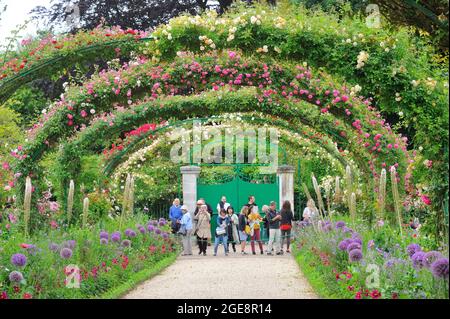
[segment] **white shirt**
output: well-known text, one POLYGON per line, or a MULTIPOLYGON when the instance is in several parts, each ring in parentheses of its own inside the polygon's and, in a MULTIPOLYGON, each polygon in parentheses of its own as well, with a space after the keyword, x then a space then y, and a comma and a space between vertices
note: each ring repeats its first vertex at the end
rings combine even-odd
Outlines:
POLYGON ((317 214, 318 213, 312 210, 308 207, 305 207, 304 211, 303 212, 303 218, 306 219, 311 220, 315 219, 315 218, 317 214))
MULTIPOLYGON (((225 212, 226 210, 227 212, 227 210, 230 205, 227 201, 224 205, 225 212)), ((220 203, 217 204, 217 210, 219 214, 221 210, 220 203)))

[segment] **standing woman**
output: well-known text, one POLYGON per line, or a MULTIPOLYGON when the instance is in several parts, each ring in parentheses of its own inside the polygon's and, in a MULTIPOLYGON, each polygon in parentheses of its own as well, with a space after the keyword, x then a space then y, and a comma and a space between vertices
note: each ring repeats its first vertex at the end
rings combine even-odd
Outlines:
POLYGON ((208 212, 208 207, 204 204, 200 206, 198 214, 194 218, 197 222, 197 224, 195 233, 199 244, 199 255, 203 253, 204 256, 206 256, 206 251, 208 244, 208 242, 211 238, 210 224, 211 216, 208 212))
POLYGON ((248 218, 249 224, 251 231, 251 244, 252 254, 256 256, 255 245, 255 240, 258 242, 261 254, 264 254, 263 247, 261 240, 260 228, 260 224, 263 220, 261 216, 258 211, 255 209, 249 213, 248 218))
POLYGON ((246 255, 245 248, 248 235, 246 231, 246 229, 248 225, 248 221, 247 216, 248 216, 249 208, 248 206, 243 206, 239 215, 238 222, 239 237, 241 244, 241 253, 242 255, 246 255))
POLYGON ((306 222, 314 224, 319 216, 318 210, 315 205, 315 203, 313 199, 309 199, 307 202, 307 208, 306 206, 303 212, 303 218, 306 222))
POLYGON ((239 243, 238 227, 239 221, 238 217, 234 212, 234 208, 230 205, 227 209, 227 214, 229 218, 230 222, 228 225, 227 232, 228 232, 227 249, 229 251, 228 247, 231 241, 232 247, 234 252, 236 252, 236 243, 239 243))
POLYGON ((215 234, 214 257, 215 255, 216 257, 219 244, 222 243, 224 247, 225 255, 226 256, 228 256, 228 246, 227 242, 228 238, 228 226, 230 223, 229 217, 224 209, 222 209, 219 214, 217 218, 217 226, 215 234))
POLYGON ((280 228, 281 232, 281 251, 283 251, 284 240, 286 239, 286 248, 287 246, 286 252, 290 254, 290 239, 291 235, 292 223, 294 216, 292 211, 290 202, 287 199, 283 204, 280 212, 281 216, 280 228))
POLYGON ((182 256, 192 255, 191 237, 192 231, 192 222, 190 214, 186 205, 184 205, 180 207, 183 214, 183 215, 181 219, 179 232, 180 232, 182 236, 183 252, 182 256))

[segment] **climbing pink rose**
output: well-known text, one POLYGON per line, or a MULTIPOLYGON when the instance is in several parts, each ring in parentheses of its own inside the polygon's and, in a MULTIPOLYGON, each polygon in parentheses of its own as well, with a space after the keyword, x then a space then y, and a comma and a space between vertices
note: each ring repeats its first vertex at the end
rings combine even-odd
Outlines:
POLYGON ((429 206, 430 204, 431 206, 431 200, 428 196, 424 195, 422 195, 421 198, 424 204, 429 206))

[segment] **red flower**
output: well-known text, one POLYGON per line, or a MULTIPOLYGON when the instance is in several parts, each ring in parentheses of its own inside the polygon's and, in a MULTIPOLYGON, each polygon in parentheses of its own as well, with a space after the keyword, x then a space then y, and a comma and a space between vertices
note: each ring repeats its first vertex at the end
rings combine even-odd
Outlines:
POLYGON ((20 291, 20 287, 16 286, 13 287, 14 292, 19 293, 20 293, 21 289, 20 291))
POLYGON ((381 297, 381 293, 377 290, 373 290, 370 294, 370 295, 373 299, 377 299, 381 297))
POLYGON ((32 299, 32 295, 29 293, 24 293, 23 295, 23 299, 32 299))
POLYGON ((398 293, 394 292, 392 294, 392 299, 398 299, 398 293))
POLYGON ((354 286, 351 286, 351 285, 346 288, 350 291, 354 291, 354 286))
POLYGON ((118 260, 115 258, 113 259, 112 260, 113 265, 114 264, 118 264, 118 260))
POLYGON ((2 291, 0 294, 0 300, 3 299, 8 299, 8 295, 7 295, 6 291, 2 291))
POLYGON ((355 294, 355 299, 362 299, 362 293, 363 292, 359 291, 355 294))
POLYGON ((22 248, 26 249, 30 246, 29 245, 25 243, 21 243, 20 246, 22 248))

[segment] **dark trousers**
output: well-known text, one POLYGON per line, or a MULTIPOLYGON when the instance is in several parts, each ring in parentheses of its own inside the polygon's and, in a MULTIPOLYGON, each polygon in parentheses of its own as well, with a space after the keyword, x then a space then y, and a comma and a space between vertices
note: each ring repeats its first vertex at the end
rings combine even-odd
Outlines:
MULTIPOLYGON (((236 244, 234 241, 232 242, 231 243, 234 253, 236 250, 236 244)), ((227 242, 227 251, 229 251, 229 246, 230 242, 227 242)))
POLYGON ((199 252, 202 253, 206 253, 206 251, 208 244, 208 239, 206 238, 202 238, 198 236, 197 237, 197 241, 199 248, 199 252))

